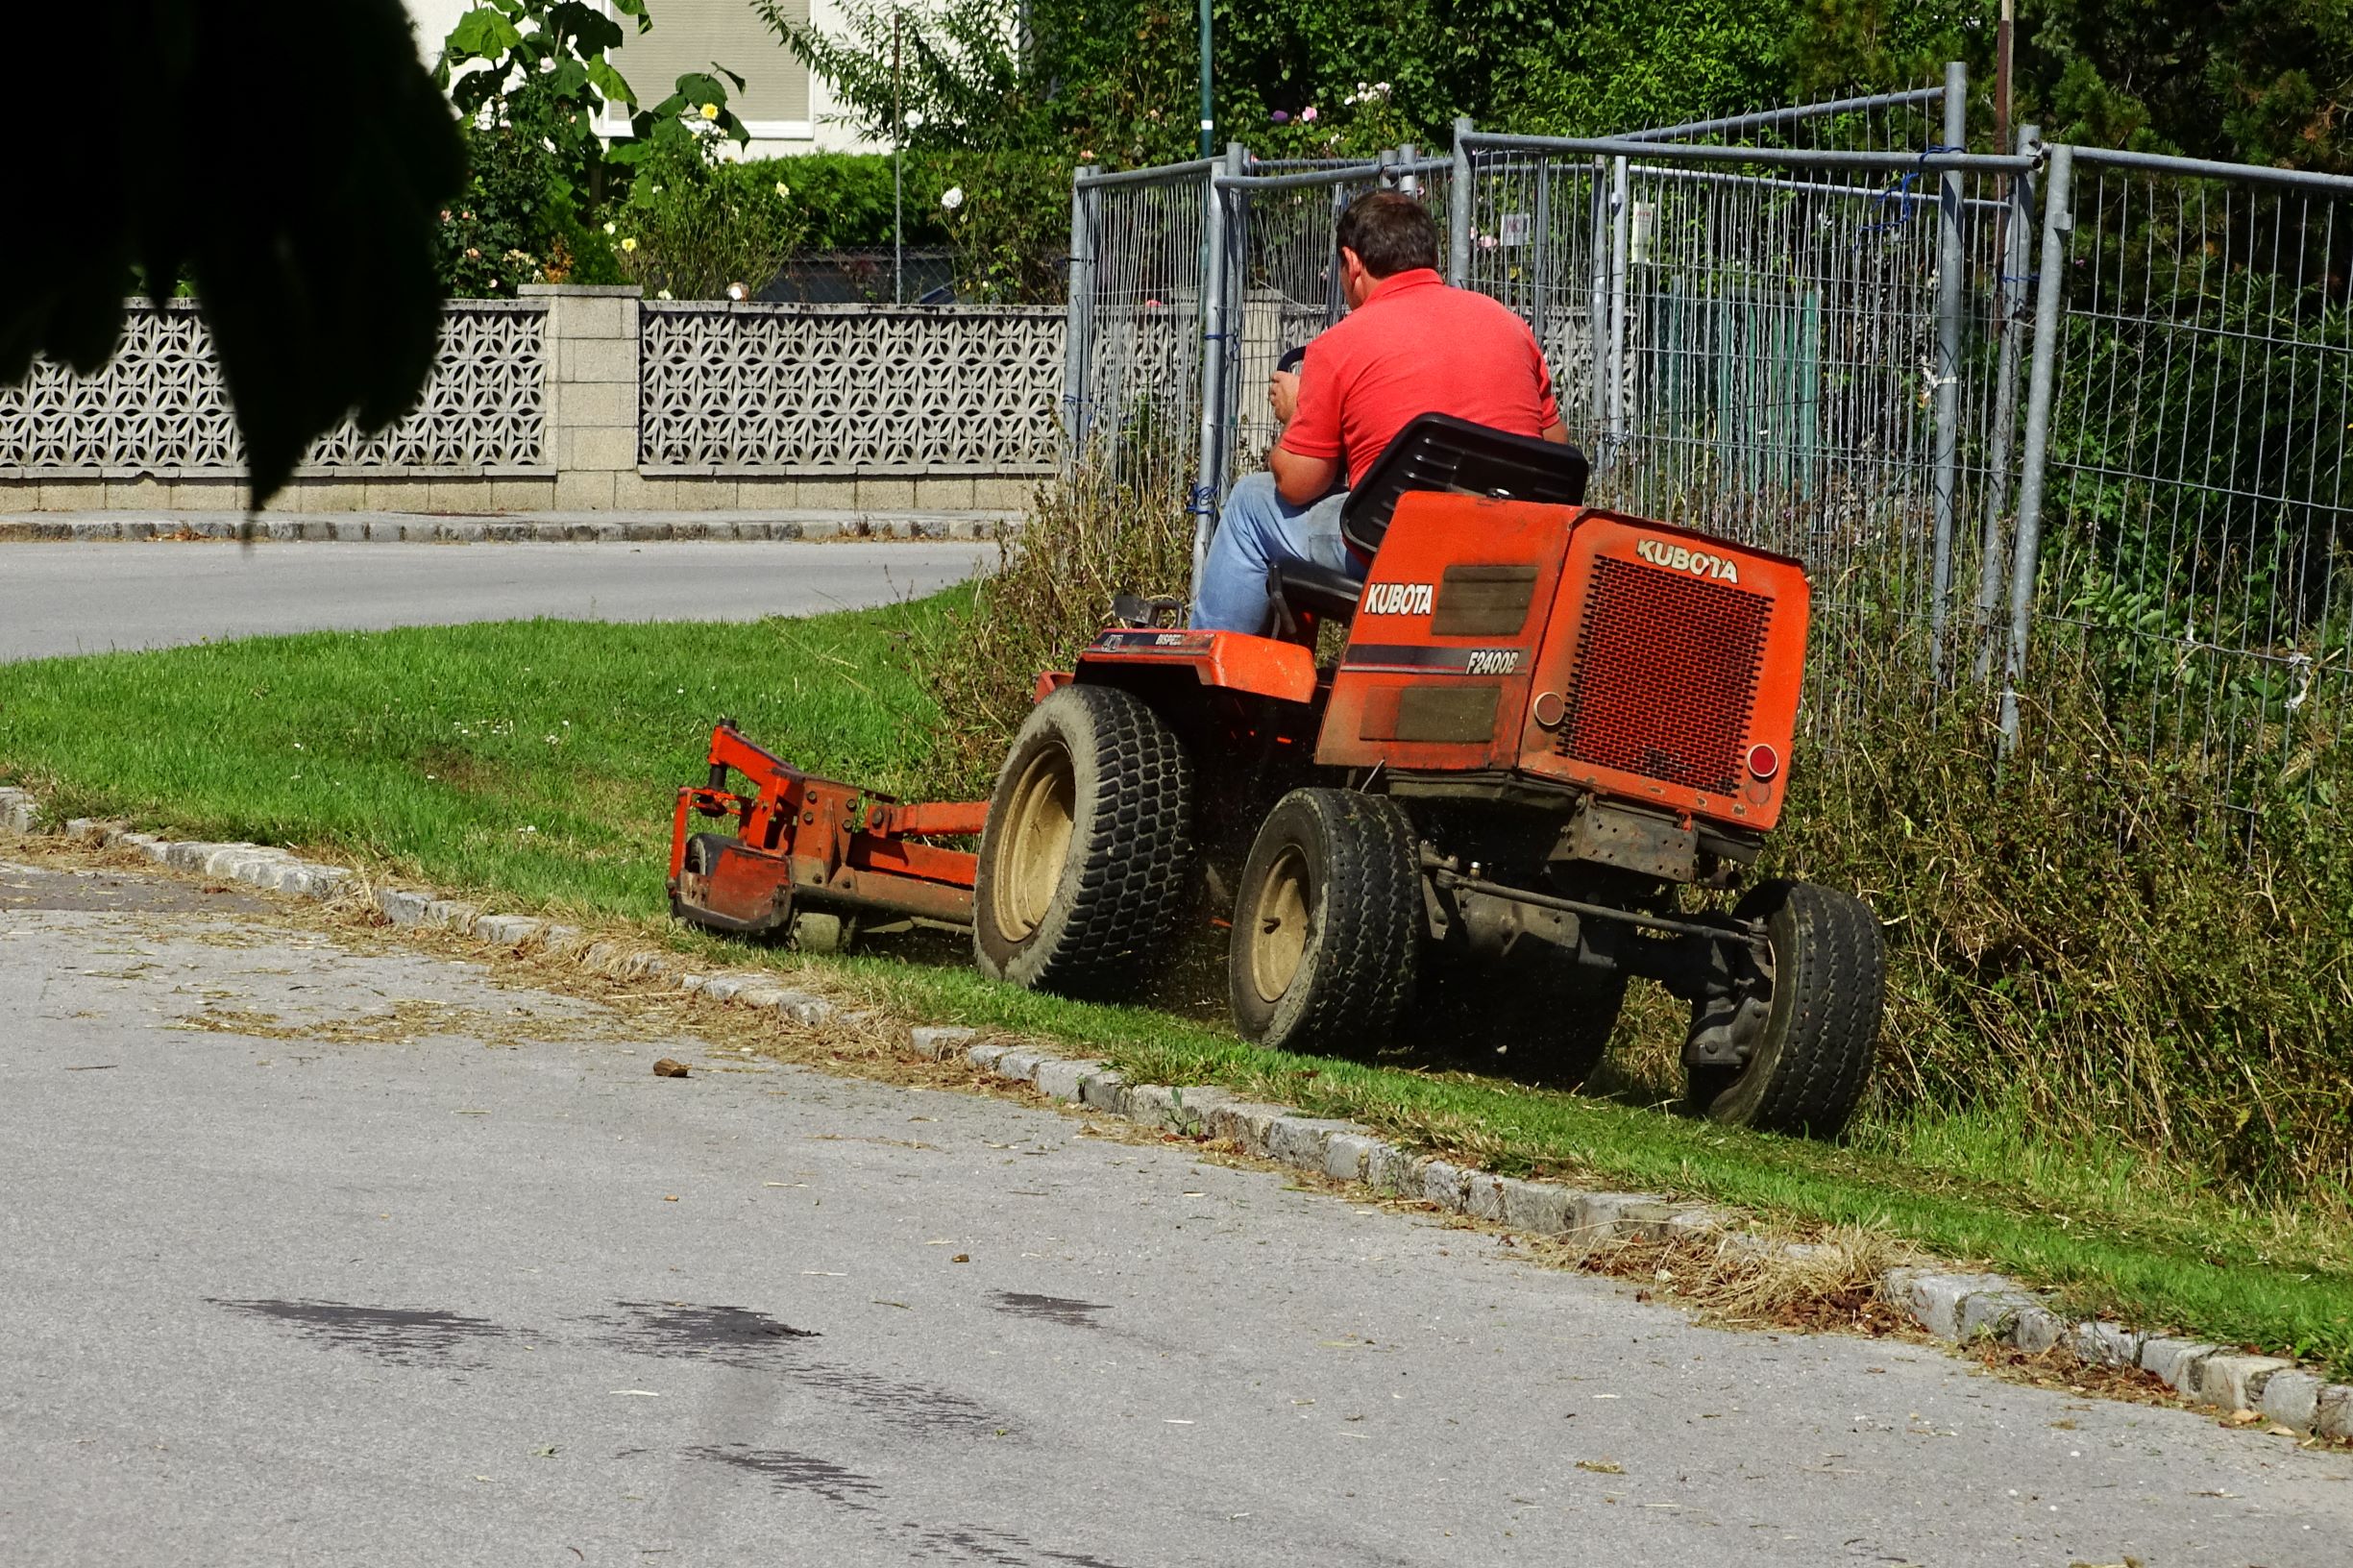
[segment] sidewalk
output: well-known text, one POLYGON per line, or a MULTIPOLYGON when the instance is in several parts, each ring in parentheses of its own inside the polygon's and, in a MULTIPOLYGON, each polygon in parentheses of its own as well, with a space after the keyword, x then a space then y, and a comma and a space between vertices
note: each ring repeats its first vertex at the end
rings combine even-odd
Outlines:
MULTIPOLYGON (((630 511, 528 512, 486 516, 380 512, 323 514, 263 513, 251 524, 254 540, 275 542, 404 543, 642 542, 659 541, 988 540, 1019 528, 1023 515, 1017 511, 899 511, 783 510, 765 512, 630 511)), ((214 511, 167 512, 0 513, 0 544, 37 542, 213 542, 238 539, 246 521, 240 513, 214 511)))

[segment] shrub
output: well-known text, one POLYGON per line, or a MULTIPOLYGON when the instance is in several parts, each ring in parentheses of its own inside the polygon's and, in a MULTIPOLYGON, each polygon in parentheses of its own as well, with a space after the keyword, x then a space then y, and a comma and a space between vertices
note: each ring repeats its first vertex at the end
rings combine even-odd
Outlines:
POLYGON ((928 152, 909 156, 911 216, 920 188, 925 217, 944 233, 957 257, 957 289, 965 299, 1004 304, 1052 303, 1066 298, 1072 167, 1068 158, 1056 154, 928 152))
MULTIPOLYGON (((838 154, 811 153, 760 160, 751 165, 789 186, 802 221, 802 249, 809 253, 888 248, 894 241, 893 160, 888 154, 838 154)), ((905 196, 904 241, 910 247, 935 247, 947 240, 937 201, 939 184, 919 187, 919 168, 910 159, 905 196)))
POLYGON ((738 163, 716 160, 706 138, 660 145, 638 163, 626 201, 607 224, 621 251, 621 269, 651 296, 689 299, 724 298, 731 283, 740 283, 755 295, 800 245, 805 227, 790 185, 776 176, 778 159, 738 163))
POLYGON ((445 288, 457 297, 512 296, 518 284, 527 282, 618 283, 625 281, 608 238, 582 221, 568 199, 559 197, 554 159, 541 142, 512 126, 498 125, 466 129, 468 174, 464 191, 440 215, 438 262, 445 288))
POLYGON ((1039 671, 1070 668, 1078 652, 1107 623, 1112 596, 1123 592, 1183 598, 1189 589, 1192 527, 1184 507, 1185 480, 1164 477, 1127 484, 1105 482, 1042 487, 1019 540, 1002 546, 998 571, 979 582, 970 607, 945 619, 938 641, 918 662, 944 719, 925 787, 944 796, 986 794, 1009 740, 1027 713, 1039 671))

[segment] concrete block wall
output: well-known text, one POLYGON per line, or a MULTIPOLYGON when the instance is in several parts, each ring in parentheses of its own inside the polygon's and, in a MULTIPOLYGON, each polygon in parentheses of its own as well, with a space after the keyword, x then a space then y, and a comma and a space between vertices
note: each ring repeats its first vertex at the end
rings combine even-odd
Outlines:
MULTIPOLYGON (((437 471, 349 472, 300 475, 269 503, 271 512, 310 515, 390 512, 474 516, 532 512, 658 511, 882 513, 1025 510, 1042 479, 1031 473, 935 475, 898 472, 699 477, 642 474, 638 465, 642 303, 635 286, 526 285, 525 301, 545 303, 546 437, 542 450, 551 472, 485 475, 437 471)), ((251 502, 246 482, 236 474, 66 476, 18 471, 0 475, 0 514, 240 512, 251 502)))

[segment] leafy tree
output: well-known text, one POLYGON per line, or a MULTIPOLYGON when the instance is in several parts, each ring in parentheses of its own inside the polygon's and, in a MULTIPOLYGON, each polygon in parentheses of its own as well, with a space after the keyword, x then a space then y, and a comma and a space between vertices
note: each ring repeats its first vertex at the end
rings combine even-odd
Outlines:
POLYGON ((20 381, 38 354, 91 374, 115 352, 135 273, 160 298, 187 278, 202 301, 249 454, 256 504, 281 488, 311 440, 347 416, 375 430, 405 412, 433 364, 441 299, 433 266, 438 211, 462 180, 458 135, 448 108, 419 60, 400 0, 94 0, 89 5, 19 7, 11 46, 20 60, 52 62, 27 116, 11 244, 0 248, 0 382, 20 381), (103 61, 104 101, 90 102, 89 77, 57 62, 103 61))
MULTIPOLYGON (((588 0, 487 0, 461 14, 447 37, 434 79, 471 122, 488 128, 508 128, 546 145, 551 154, 550 198, 560 203, 600 196, 606 153, 594 126, 606 102, 635 108, 637 96, 607 55, 626 37, 618 20, 588 0)), ((631 18, 640 35, 651 28, 644 0, 610 0, 613 12, 631 18)))
POLYGON ((585 0, 485 0, 461 15, 447 37, 434 76, 466 116, 471 173, 465 198, 443 213, 442 266, 453 290, 465 294, 508 293, 526 280, 618 282, 630 270, 589 218, 596 208, 625 186, 628 168, 651 157, 681 167, 706 157, 705 143, 718 136, 746 141, 746 130, 729 107, 724 76, 740 89, 742 80, 719 67, 679 76, 667 99, 646 108, 609 54, 625 41, 623 16, 642 35, 653 25, 645 0, 613 0, 613 15, 585 0), (610 105, 627 112, 632 135, 608 148, 595 127, 610 105))

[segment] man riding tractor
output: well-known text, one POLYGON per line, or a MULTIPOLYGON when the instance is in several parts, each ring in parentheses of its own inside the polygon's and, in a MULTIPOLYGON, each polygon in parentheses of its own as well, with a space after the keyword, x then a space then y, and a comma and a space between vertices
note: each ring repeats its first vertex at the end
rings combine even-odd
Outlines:
POLYGON ((721 723, 707 785, 681 791, 673 837, 672 903, 683 917, 732 931, 775 931, 806 912, 902 912, 969 921, 979 968, 1008 982, 1082 996, 1123 998, 1180 944, 1189 911, 1226 919, 1228 1001, 1238 1031, 1270 1048, 1363 1052, 1402 1030, 1473 1034, 1521 1072, 1580 1083, 1605 1048, 1632 977, 1657 980, 1690 1009, 1682 1058, 1689 1106, 1729 1123, 1826 1137, 1842 1128, 1861 1095, 1875 1049, 1884 967, 1877 921, 1852 895, 1799 881, 1758 881, 1726 912, 1684 894, 1735 886, 1779 818, 1797 713, 1810 599, 1800 562, 1582 503, 1587 464, 1565 441, 1541 355, 1525 326, 1500 305, 1440 283, 1430 219, 1410 198, 1380 192, 1350 205, 1336 234, 1351 315, 1310 346, 1296 383, 1279 374, 1270 395, 1286 427, 1266 474, 1238 483, 1204 563, 1189 625, 1107 628, 1066 672, 1047 672, 986 803, 909 805, 799 772, 721 723), (694 812, 738 819, 734 835, 691 832, 694 812), (977 854, 931 841, 979 832, 977 854))

